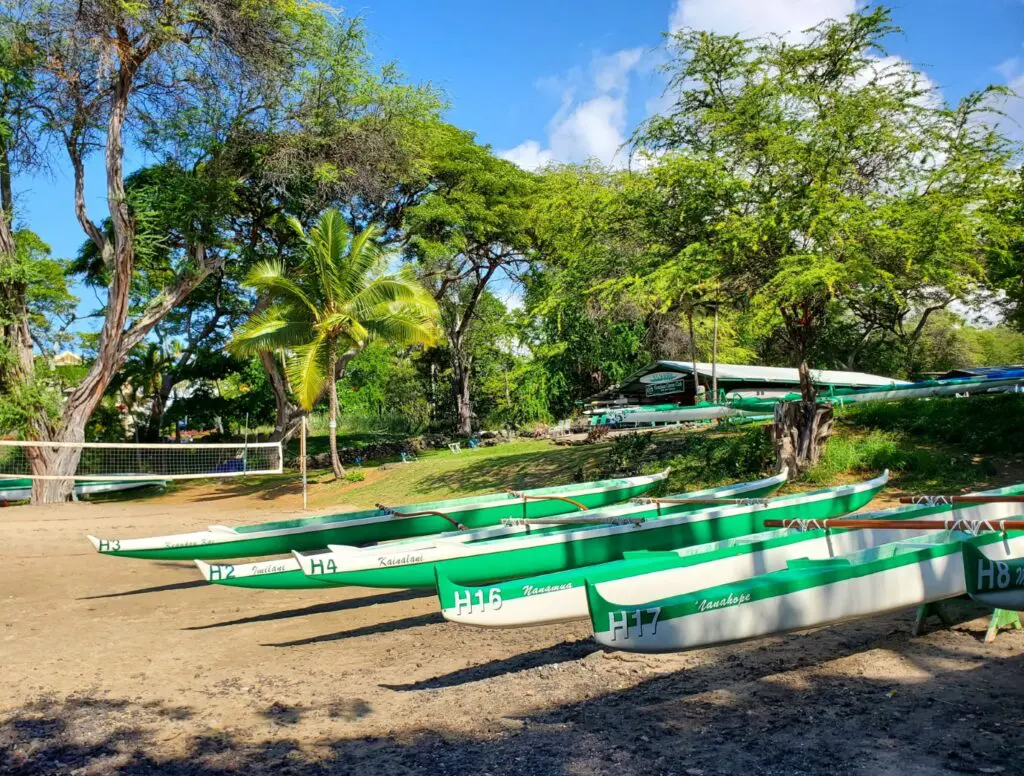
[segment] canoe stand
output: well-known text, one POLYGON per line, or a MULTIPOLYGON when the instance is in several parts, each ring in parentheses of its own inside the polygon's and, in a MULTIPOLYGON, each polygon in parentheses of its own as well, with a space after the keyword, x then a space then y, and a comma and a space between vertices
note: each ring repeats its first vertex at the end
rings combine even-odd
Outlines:
MULTIPOLYGON (((910 633, 914 637, 921 636, 930 617, 937 617, 945 627, 951 627, 956 621, 951 612, 951 607, 959 602, 972 601, 967 595, 955 599, 927 604, 918 607, 910 633)), ((1020 613, 1002 609, 995 609, 991 615, 984 639, 984 643, 993 643, 1000 631, 1009 628, 1016 630, 1024 629, 1020 617, 1020 613)))
MULTIPOLYGON (((832 528, 859 529, 890 529, 905 528, 909 521, 890 521, 850 518, 838 518, 826 520, 765 520, 765 527, 779 527, 800 530, 828 530, 832 528)), ((961 531, 974 535, 987 531, 1005 533, 1009 530, 1024 530, 1024 521, 1018 520, 980 521, 976 520, 915 520, 912 525, 919 528, 951 531, 961 531)), ((920 496, 901 498, 900 502, 931 506, 964 503, 1024 503, 1024 497, 1017 496, 920 496)), ((996 608, 991 615, 984 642, 992 644, 1000 630, 1007 628, 1018 630, 1024 629, 1019 612, 996 608)), ((951 602, 941 601, 918 607, 911 633, 915 637, 921 634, 929 617, 936 616, 948 627, 955 621, 948 615, 948 606, 951 602)))

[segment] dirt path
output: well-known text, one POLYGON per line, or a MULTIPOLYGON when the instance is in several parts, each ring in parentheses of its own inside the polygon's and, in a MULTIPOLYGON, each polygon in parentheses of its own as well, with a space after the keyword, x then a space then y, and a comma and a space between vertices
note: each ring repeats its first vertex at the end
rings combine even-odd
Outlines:
POLYGON ((398 591, 252 591, 204 585, 191 565, 98 557, 84 535, 131 536, 252 520, 254 504, 229 500, 187 504, 154 502, 0 509, 0 774, 320 774, 324 773, 537 774, 723 774, 1021 772, 1024 750, 1024 634, 1007 632, 993 645, 981 644, 984 618, 909 639, 910 613, 782 638, 673 656, 641 657, 602 652, 589 640, 583 623, 510 631, 481 631, 443 622, 432 595, 398 591))

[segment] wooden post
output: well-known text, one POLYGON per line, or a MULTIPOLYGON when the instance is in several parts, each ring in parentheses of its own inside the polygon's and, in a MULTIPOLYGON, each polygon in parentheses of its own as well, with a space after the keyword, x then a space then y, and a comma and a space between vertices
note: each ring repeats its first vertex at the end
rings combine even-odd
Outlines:
POLYGON ((302 418, 300 444, 300 466, 302 481, 303 510, 307 509, 308 500, 307 493, 307 465, 306 444, 307 418, 304 414, 302 418))
POLYGON ((712 394, 714 403, 719 403, 717 373, 717 355, 719 306, 715 301, 714 308, 713 338, 712 351, 712 394))

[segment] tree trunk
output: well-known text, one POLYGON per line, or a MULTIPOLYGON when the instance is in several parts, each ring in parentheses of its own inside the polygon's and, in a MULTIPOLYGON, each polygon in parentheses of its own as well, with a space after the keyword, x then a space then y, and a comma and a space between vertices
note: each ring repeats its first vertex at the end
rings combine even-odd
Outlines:
POLYGON ((695 391, 695 403, 700 403, 700 383, 697 369, 697 354, 694 330, 692 310, 688 310, 686 314, 688 325, 688 329, 690 344, 690 349, 695 391))
POLYGON ((719 399, 718 394, 717 367, 717 354, 718 334, 719 312, 718 304, 716 303, 714 309, 713 335, 712 352, 712 383, 713 401, 717 403, 719 399))
POLYGON ((332 342, 329 346, 328 372, 329 412, 329 441, 332 469, 336 479, 340 479, 345 476, 345 471, 340 461, 337 444, 337 428, 338 406, 337 381, 336 373, 338 361, 336 345, 332 342))
POLYGON ((804 473, 816 465, 832 432, 833 420, 833 407, 828 404, 821 405, 813 402, 790 401, 776 403, 772 433, 779 471, 786 468, 791 477, 804 473))
POLYGON ((472 432, 470 392, 470 380, 469 367, 462 359, 457 357, 453 361, 454 381, 453 385, 455 402, 457 411, 457 434, 469 437, 472 432))

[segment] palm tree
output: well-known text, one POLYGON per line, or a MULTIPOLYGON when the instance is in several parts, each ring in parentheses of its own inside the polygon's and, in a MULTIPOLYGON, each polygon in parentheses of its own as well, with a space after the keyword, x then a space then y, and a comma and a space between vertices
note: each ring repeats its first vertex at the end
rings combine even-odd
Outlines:
POLYGON ((262 295, 269 306, 252 314, 235 332, 229 348, 238 355, 249 356, 262 352, 283 352, 286 357, 286 373, 300 406, 308 412, 327 391, 329 398, 331 461, 336 478, 345 475, 338 456, 336 434, 338 409, 337 382, 346 363, 374 337, 399 345, 431 345, 436 341, 438 308, 430 293, 406 270, 387 272, 388 256, 376 241, 380 233, 373 225, 353 236, 340 212, 328 209, 306 237, 297 221, 292 222, 306 246, 300 266, 289 270, 281 261, 265 261, 254 266, 244 282, 262 295))

